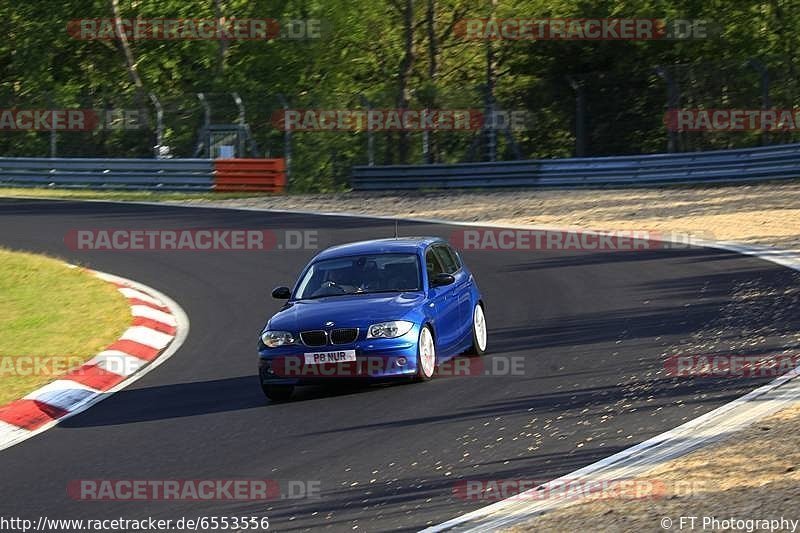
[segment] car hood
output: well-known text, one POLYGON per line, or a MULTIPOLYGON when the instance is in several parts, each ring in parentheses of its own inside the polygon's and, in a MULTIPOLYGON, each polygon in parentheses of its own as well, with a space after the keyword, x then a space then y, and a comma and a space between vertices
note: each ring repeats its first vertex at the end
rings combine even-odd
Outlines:
POLYGON ((323 329, 328 321, 333 321, 336 327, 364 327, 373 323, 404 318, 407 314, 424 301, 424 294, 417 292, 397 293, 368 295, 336 296, 290 302, 287 306, 272 317, 268 323, 269 329, 296 332, 306 330, 323 329))

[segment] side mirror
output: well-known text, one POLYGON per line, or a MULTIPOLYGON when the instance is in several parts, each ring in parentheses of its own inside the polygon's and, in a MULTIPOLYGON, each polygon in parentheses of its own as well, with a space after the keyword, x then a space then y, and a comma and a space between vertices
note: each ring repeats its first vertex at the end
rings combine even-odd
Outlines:
POLYGON ((431 281, 431 286, 436 287, 449 285, 454 283, 455 279, 453 275, 446 273, 438 273, 431 281))
POLYGON ((280 286, 273 289, 272 293, 272 297, 278 299, 289 299, 291 295, 291 291, 288 287, 280 286))

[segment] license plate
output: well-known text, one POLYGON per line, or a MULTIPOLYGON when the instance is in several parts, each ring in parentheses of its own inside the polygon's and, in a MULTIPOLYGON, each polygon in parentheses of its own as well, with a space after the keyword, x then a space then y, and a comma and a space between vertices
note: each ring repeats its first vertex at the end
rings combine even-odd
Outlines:
POLYGON ((355 350, 340 350, 338 351, 315 352, 305 353, 304 354, 305 365, 313 364, 334 363, 356 361, 356 354, 355 350))

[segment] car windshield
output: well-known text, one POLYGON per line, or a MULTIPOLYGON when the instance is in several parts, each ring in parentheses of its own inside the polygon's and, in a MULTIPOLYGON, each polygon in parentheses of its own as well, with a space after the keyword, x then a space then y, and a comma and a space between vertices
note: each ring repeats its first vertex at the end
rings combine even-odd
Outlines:
POLYGON ((324 260, 313 263, 302 278, 296 291, 295 299, 304 299, 351 294, 364 294, 384 292, 400 292, 421 290, 419 259, 415 254, 389 253, 387 254, 370 254, 324 260))

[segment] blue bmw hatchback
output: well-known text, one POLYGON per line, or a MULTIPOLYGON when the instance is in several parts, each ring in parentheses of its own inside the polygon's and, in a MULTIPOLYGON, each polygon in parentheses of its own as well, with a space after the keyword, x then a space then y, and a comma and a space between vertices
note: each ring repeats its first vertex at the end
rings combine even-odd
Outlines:
POLYGON ((482 356, 487 346, 487 332, 483 301, 476 282, 457 251, 444 240, 434 237, 413 237, 366 241, 337 246, 322 251, 306 266, 293 289, 276 287, 271 295, 288 301, 266 324, 259 341, 259 376, 263 391, 272 400, 288 400, 296 385, 329 382, 336 378, 370 379, 375 380, 409 378, 424 381, 433 377, 436 366, 464 352, 482 356))

